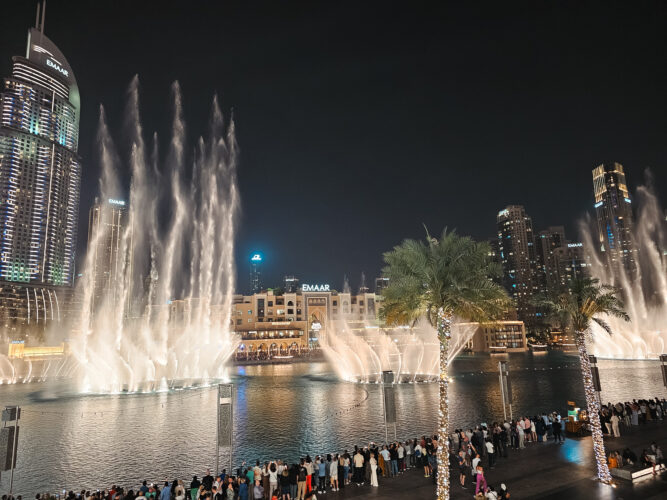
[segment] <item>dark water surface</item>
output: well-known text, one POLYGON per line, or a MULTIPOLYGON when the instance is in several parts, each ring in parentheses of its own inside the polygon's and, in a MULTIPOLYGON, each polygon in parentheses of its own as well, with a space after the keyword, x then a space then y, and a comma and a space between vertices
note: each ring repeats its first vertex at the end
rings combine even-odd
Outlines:
MULTIPOLYGON (((203 388, 152 394, 107 395, 101 396, 70 394, 65 382, 0 386, 0 405, 20 405, 23 409, 20 427, 18 468, 15 472, 14 492, 32 497, 37 492, 89 488, 106 488, 114 484, 135 488, 144 479, 151 481, 180 478, 189 480, 194 473, 200 475, 215 463, 215 389, 203 388)), ((232 377, 236 390, 236 406, 234 462, 273 458, 292 460, 307 453, 315 454, 340 451, 356 444, 385 440, 379 385, 355 385, 338 381, 326 362, 287 365, 234 367, 232 377)), ((500 355, 462 355, 453 362, 450 389, 450 417, 453 428, 502 418, 503 411, 499 393, 497 362, 501 359, 509 359, 514 399, 514 415, 556 410, 565 411, 568 399, 584 404, 583 390, 576 357, 558 352, 500 355)), ((603 400, 624 400, 642 397, 667 396, 657 361, 604 361, 600 362, 603 400)), ((396 391, 399 439, 435 432, 438 387, 432 384, 401 384, 396 391)), ((9 490, 9 472, 3 472, 0 484, 3 494, 9 490)), ((221 468, 226 461, 221 453, 221 468)))

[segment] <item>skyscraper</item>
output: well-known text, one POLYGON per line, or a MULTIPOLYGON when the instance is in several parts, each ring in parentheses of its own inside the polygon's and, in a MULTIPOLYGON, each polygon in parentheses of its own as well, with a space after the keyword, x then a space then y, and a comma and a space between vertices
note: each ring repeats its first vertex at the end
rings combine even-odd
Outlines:
POLYGON ((127 231, 129 216, 125 200, 111 199, 100 201, 97 197, 89 213, 88 244, 87 251, 91 259, 91 271, 93 275, 93 308, 97 307, 100 300, 104 297, 114 302, 121 298, 114 295, 119 292, 118 280, 122 279, 124 266, 127 262, 127 257, 131 242, 130 236, 127 231))
POLYGON ((25 56, 13 56, 12 76, 5 78, 0 95, 0 259, 0 279, 4 281, 52 285, 72 285, 74 271, 81 170, 78 148, 80 101, 77 83, 70 65, 55 44, 44 35, 44 17, 42 12, 41 26, 29 29, 25 56))
POLYGON ((599 249, 606 257, 607 264, 614 269, 624 268, 627 272, 633 274, 636 270, 636 248, 632 239, 633 218, 632 211, 632 201, 627 186, 624 170, 621 164, 615 162, 602 164, 592 170, 596 213, 599 237, 599 249))
POLYGON ((511 204, 497 214, 497 224, 498 250, 503 270, 503 282, 506 289, 516 301, 518 318, 529 324, 533 323, 535 318, 535 309, 531 302, 538 289, 535 278, 536 262, 532 220, 526 213, 523 206, 511 204))
POLYGON ((543 293, 557 288, 560 282, 558 272, 558 262, 555 254, 555 250, 566 245, 565 231, 563 226, 552 226, 545 230, 539 232, 535 239, 537 272, 537 283, 539 291, 543 293))
POLYGON ((567 287, 574 280, 584 278, 590 276, 590 264, 589 259, 581 242, 570 242, 558 248, 554 249, 554 257, 557 266, 558 278, 561 288, 567 287))
POLYGON ((288 275, 284 277, 284 293, 296 293, 299 289, 299 285, 300 279, 292 275, 288 275))
POLYGON ((252 294, 258 293, 262 290, 261 275, 261 270, 263 258, 261 253, 256 252, 251 255, 250 260, 250 286, 252 294))

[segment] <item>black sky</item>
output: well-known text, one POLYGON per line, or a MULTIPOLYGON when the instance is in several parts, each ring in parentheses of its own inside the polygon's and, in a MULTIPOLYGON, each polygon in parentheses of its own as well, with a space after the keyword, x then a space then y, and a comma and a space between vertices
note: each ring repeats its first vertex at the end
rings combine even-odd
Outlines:
MULTIPOLYGON (((443 2, 351 2, 109 1, 83 2, 48 0, 46 32, 67 57, 78 79, 82 100, 80 150, 84 163, 78 254, 85 250, 87 211, 97 188, 98 166, 93 154, 98 105, 104 103, 114 130, 119 131, 126 88, 135 72, 141 79, 145 129, 165 135, 170 115, 169 83, 178 78, 183 90, 190 133, 205 133, 212 94, 218 92, 226 113, 233 107, 242 157, 239 178, 243 208, 237 238, 239 288, 247 288, 248 254, 256 249, 265 253, 265 285, 279 284, 282 274, 296 274, 306 282, 329 282, 338 287, 346 273, 355 288, 363 270, 371 280, 381 269, 381 254, 406 237, 422 237, 422 222, 435 232, 446 226, 481 239, 494 235, 496 211, 511 203, 524 204, 537 229, 564 223, 571 238, 576 238, 576 222, 592 205, 591 168, 610 159, 624 164, 632 189, 643 181, 644 168, 651 167, 659 195, 667 189, 667 69, 667 5, 663 2, 464 2, 448 5, 443 2)), ((21 1, 4 6, 0 20, 0 68, 3 76, 10 73, 12 55, 24 53, 27 28, 34 23, 35 1, 21 1)))

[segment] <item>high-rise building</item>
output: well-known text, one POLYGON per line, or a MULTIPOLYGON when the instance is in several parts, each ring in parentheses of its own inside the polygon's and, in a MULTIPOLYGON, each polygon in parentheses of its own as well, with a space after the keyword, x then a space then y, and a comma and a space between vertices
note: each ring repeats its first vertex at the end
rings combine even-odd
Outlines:
POLYGON ((537 285, 541 293, 553 290, 559 285, 558 264, 554 251, 566 244, 565 231, 563 226, 552 226, 545 230, 539 232, 535 240, 536 253, 537 285))
POLYGON ((532 220, 526 213, 523 206, 511 204, 497 214, 497 224, 498 250, 503 270, 503 284, 507 290, 516 302, 518 318, 529 325, 533 323, 535 318, 535 309, 532 303, 532 299, 538 291, 536 280, 536 262, 532 220))
POLYGON ((0 258, 0 280, 12 282, 57 285, 72 285, 74 273, 81 167, 78 151, 80 100, 77 83, 71 67, 57 46, 44 35, 44 15, 39 26, 29 30, 25 56, 14 56, 11 76, 5 79, 0 94, 0 258))
POLYGON ((299 279, 296 277, 291 275, 284 277, 284 293, 296 293, 299 289, 299 279))
POLYGON ((624 268, 627 272, 633 274, 636 270, 636 248, 632 239, 633 218, 632 211, 632 201, 628 189, 624 170, 621 164, 614 162, 600 165, 593 169, 593 180, 596 216, 597 220, 599 250, 605 255, 607 264, 614 269, 624 268))
POLYGON ((87 251, 91 260, 91 271, 93 275, 93 309, 97 306, 101 298, 105 297, 114 303, 121 298, 114 295, 120 291, 117 280, 122 279, 123 271, 131 244, 131 236, 127 232, 129 219, 128 208, 124 200, 112 199, 100 201, 97 197, 89 213, 88 242, 87 251))
POLYGON ((579 242, 566 243, 561 247, 554 249, 554 258, 557 268, 558 281, 561 289, 567 288, 572 281, 590 276, 590 261, 584 249, 583 243, 579 242))
POLYGON ((261 253, 256 252, 251 255, 250 260, 250 289, 253 294, 258 293, 262 290, 261 275, 261 270, 263 259, 263 257, 261 253))
POLYGON ((375 279, 375 294, 379 296, 382 295, 382 290, 388 286, 389 284, 389 278, 385 277, 379 277, 375 279))

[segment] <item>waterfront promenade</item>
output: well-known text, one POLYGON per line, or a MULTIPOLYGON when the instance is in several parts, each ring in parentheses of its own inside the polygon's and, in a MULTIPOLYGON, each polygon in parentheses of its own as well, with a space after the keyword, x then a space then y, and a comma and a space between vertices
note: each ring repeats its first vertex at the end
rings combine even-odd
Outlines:
MULTIPOLYGON (((663 499, 667 497, 667 471, 654 478, 650 476, 634 485, 626 481, 615 479, 616 489, 595 481, 596 472, 592 456, 591 437, 581 438, 567 438, 564 444, 546 443, 528 444, 525 450, 511 450, 508 459, 499 459, 494 470, 484 469, 487 482, 497 488, 502 482, 507 486, 512 499, 595 500, 663 499)), ((424 478, 421 470, 414 469, 396 478, 388 479, 380 478, 380 487, 373 490, 366 486, 360 487, 351 486, 338 493, 326 493, 325 498, 350 498, 386 500, 416 500, 435 498, 435 488, 431 478, 424 478)), ((667 445, 667 423, 659 422, 650 422, 637 429, 628 431, 619 438, 609 438, 604 441, 608 451, 629 447, 638 454, 654 440, 663 446, 667 445)), ((473 499, 474 489, 467 478, 466 490, 458 486, 458 472, 452 470, 451 499, 473 499)))

